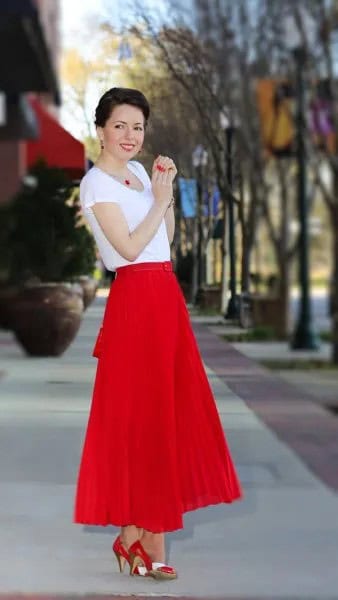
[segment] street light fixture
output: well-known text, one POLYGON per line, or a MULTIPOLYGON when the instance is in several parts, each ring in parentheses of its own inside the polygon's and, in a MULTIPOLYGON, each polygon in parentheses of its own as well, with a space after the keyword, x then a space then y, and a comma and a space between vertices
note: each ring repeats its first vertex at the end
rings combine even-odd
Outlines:
POLYGON ((206 166, 208 161, 208 153, 201 144, 198 144, 194 150, 192 154, 192 162, 194 167, 197 168, 201 166, 206 166))
POLYGON ((197 197, 196 216, 194 225, 193 242, 194 261, 192 283, 192 299, 195 304, 196 298, 203 282, 205 278, 205 258, 202 252, 202 244, 203 234, 202 227, 203 205, 203 171, 207 164, 208 160, 208 153, 201 144, 198 144, 192 154, 192 163, 195 170, 197 193, 197 197))
MULTIPOLYGON (((239 318, 239 308, 238 297, 236 291, 237 286, 236 263, 235 217, 234 212, 233 181, 233 139, 238 122, 230 113, 229 109, 225 107, 220 114, 220 126, 225 132, 225 149, 226 171, 227 182, 229 191, 227 200, 228 216, 228 224, 230 267, 230 297, 224 317, 227 319, 235 319, 239 318)), ((224 210, 224 223, 226 223, 225 214, 224 210)))
MULTIPOLYGON (((303 349, 316 350, 319 346, 318 336, 314 333, 311 305, 309 267, 309 237, 308 214, 307 178, 306 147, 305 141, 306 131, 306 120, 305 81, 304 74, 306 62, 306 54, 302 38, 292 15, 286 15, 285 20, 285 38, 287 46, 294 56, 296 71, 296 114, 295 118, 296 132, 296 157, 298 168, 298 174, 297 195, 300 230, 299 259, 299 281, 301 293, 298 318, 296 326, 291 342, 292 349, 303 349)), ((308 21, 309 17, 307 11, 302 16, 303 23, 308 22, 307 31, 311 31, 311 25, 308 21)))

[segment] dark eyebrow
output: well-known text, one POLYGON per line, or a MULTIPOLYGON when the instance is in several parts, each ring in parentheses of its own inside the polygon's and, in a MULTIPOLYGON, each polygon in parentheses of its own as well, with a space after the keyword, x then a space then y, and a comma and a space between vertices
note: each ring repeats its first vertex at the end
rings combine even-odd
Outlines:
MULTIPOLYGON (((114 123, 118 123, 129 124, 126 122, 121 120, 117 120, 117 121, 112 122, 114 123)), ((133 124, 136 125, 142 125, 143 127, 143 123, 139 122, 133 124)))

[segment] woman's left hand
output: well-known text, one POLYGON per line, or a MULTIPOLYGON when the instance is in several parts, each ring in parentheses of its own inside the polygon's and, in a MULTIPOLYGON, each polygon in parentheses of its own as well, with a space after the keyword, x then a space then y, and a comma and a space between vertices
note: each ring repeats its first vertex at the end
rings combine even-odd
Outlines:
POLYGON ((161 171, 167 171, 169 175, 170 173, 171 179, 173 181, 177 173, 177 169, 175 164, 173 160, 166 156, 159 155, 155 160, 153 164, 152 171, 153 172, 157 169, 161 171))

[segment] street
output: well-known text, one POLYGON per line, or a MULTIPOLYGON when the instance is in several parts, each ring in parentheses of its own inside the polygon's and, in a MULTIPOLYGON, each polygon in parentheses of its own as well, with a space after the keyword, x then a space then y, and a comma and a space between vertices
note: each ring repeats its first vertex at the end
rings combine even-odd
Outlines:
MULTIPOLYGON (((314 326, 317 332, 328 331, 330 330, 331 326, 328 310, 328 302, 327 291, 324 289, 319 289, 312 292, 311 305, 312 309, 313 319, 314 326)), ((297 318, 298 314, 298 308, 299 304, 298 294, 294 293, 291 296, 290 309, 293 322, 297 318)))

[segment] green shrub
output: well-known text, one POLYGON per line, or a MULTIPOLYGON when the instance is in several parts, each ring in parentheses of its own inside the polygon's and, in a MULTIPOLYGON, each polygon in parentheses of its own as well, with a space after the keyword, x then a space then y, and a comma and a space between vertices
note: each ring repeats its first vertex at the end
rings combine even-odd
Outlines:
POLYGON ((333 340, 333 335, 331 331, 321 331, 320 333, 320 337, 322 341, 328 342, 332 342, 333 340))
POLYGON ((226 341, 233 342, 243 342, 266 341, 274 341, 278 339, 278 338, 273 328, 268 326, 256 326, 250 329, 236 332, 232 332, 226 333, 222 336, 226 341))
POLYGON ((248 331, 248 336, 250 340, 255 341, 267 341, 276 340, 277 336, 275 331, 273 327, 260 325, 262 326, 256 326, 252 328, 252 329, 248 331))
POLYGON ((6 249, 4 261, 7 265, 7 280, 12 283, 22 283, 32 278, 45 282, 50 281, 57 282, 71 280, 78 276, 91 274, 95 267, 96 256, 94 239, 88 229, 82 222, 79 200, 69 179, 61 169, 49 167, 41 160, 30 170, 31 184, 25 183, 13 199, 5 207, 1 208, 0 221, 0 237, 2 244, 6 249))

